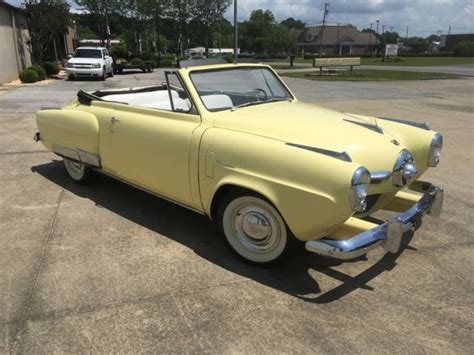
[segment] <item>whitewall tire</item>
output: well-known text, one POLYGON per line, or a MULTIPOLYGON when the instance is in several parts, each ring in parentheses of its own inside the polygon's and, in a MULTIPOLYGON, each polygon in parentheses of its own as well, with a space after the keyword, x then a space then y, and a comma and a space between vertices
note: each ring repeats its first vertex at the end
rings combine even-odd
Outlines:
POLYGON ((94 173, 92 169, 82 163, 78 162, 65 158, 63 160, 65 168, 67 172, 71 179, 80 184, 85 184, 89 183, 92 179, 94 173))
POLYGON ((225 237, 228 243, 237 254, 246 260, 256 264, 266 264, 273 263, 280 260, 287 250, 288 242, 290 237, 285 223, 280 214, 273 205, 261 197, 249 195, 239 196, 229 196, 223 200, 218 212, 218 221, 221 232, 225 237))

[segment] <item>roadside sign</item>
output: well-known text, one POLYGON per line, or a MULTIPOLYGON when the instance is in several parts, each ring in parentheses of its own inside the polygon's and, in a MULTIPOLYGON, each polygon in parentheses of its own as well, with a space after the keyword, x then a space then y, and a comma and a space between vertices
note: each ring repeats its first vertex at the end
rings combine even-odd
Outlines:
POLYGON ((397 44, 387 44, 386 46, 385 53, 385 57, 390 56, 397 56, 398 54, 399 45, 397 44))

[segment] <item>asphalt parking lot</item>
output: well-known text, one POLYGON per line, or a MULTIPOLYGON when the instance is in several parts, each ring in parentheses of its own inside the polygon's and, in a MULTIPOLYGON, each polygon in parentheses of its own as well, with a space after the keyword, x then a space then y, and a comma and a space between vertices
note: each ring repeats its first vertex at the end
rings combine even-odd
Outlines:
POLYGON ((427 217, 415 236, 408 234, 403 249, 397 254, 384 254, 379 250, 355 261, 343 263, 317 257, 301 249, 282 265, 272 269, 258 269, 235 259, 207 218, 105 177, 90 186, 78 186, 68 179, 59 158, 31 140, 36 128, 34 113, 41 107, 60 106, 71 100, 79 89, 113 88, 156 84, 164 80, 162 70, 149 74, 134 73, 110 78, 105 82, 58 80, 50 84, 22 87, 0 95, 0 352, 37 353, 61 352, 260 353, 388 353, 471 353, 474 340, 474 245, 473 166, 474 146, 474 78, 403 82, 321 82, 284 78, 301 100, 342 111, 428 122, 444 135, 445 145, 440 166, 426 173, 426 179, 446 188, 444 213, 437 219, 427 217))

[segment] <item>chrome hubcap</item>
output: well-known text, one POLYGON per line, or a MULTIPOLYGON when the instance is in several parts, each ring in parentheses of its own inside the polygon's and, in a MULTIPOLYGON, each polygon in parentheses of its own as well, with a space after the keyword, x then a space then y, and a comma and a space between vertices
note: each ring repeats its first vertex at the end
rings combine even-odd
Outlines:
POLYGON ((268 237, 271 232, 271 228, 269 223, 265 216, 260 214, 257 212, 250 212, 244 216, 242 223, 242 228, 246 235, 250 238, 257 240, 262 240, 268 237))
POLYGON ((236 239, 249 250, 260 253, 267 252, 272 249, 278 244, 280 237, 279 229, 276 221, 273 215, 264 209, 256 206, 241 206, 235 213, 233 219, 233 227, 236 239))

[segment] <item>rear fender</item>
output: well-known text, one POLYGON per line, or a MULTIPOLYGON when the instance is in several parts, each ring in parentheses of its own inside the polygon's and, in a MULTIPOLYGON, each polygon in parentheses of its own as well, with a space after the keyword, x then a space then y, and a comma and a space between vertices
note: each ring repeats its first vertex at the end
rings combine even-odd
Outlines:
POLYGON ((38 112, 36 116, 37 124, 40 133, 41 141, 46 148, 61 156, 76 160, 95 167, 100 167, 99 148, 99 128, 98 121, 95 115, 84 111, 65 109, 46 109, 38 112))

